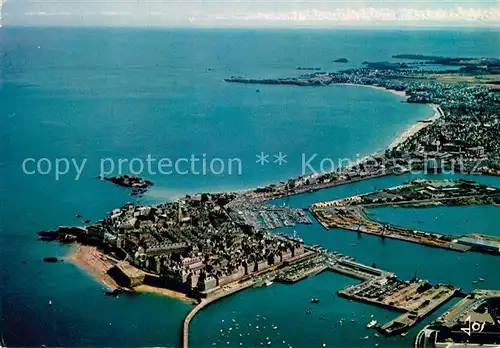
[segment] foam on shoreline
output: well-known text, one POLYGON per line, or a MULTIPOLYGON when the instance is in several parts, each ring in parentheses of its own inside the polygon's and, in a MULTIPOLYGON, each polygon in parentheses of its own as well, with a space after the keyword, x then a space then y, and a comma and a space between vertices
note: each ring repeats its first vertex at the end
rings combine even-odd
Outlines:
MULTIPOLYGON (((424 121, 419 121, 411 126, 404 132, 395 139, 386 149, 390 150, 400 145, 417 133, 431 124, 435 122, 438 118, 442 116, 442 112, 439 105, 433 104, 424 104, 433 108, 434 112, 433 116, 424 121)), ((407 97, 405 91, 399 91, 379 86, 368 85, 348 83, 339 83, 338 85, 370 88, 389 92, 395 95, 406 98, 407 97)))

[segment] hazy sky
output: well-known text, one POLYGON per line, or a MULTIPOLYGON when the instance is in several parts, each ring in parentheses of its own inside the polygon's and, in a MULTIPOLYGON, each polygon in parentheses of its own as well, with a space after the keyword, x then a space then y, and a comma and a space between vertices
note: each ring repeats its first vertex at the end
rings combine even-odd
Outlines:
POLYGON ((300 27, 307 26, 324 27, 347 26, 445 26, 500 27, 500 0, 453 1, 447 0, 415 0, 411 1, 365 0, 325 0, 321 1, 267 0, 109 0, 102 1, 93 0, 3 0, 2 16, 4 26, 13 25, 136 26, 173 26, 216 27, 241 26, 260 27, 300 27))

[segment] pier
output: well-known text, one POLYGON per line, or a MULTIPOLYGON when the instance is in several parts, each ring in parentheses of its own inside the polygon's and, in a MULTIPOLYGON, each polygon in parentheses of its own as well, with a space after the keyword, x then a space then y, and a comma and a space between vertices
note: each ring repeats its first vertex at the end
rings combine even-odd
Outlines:
POLYGON ((338 296, 381 307, 393 311, 401 313, 398 317, 382 325, 376 327, 378 331, 387 336, 403 333, 424 319, 459 293, 459 289, 450 285, 442 284, 432 285, 425 280, 415 278, 409 281, 399 280, 395 274, 384 270, 362 264, 347 256, 334 252, 320 250, 317 256, 277 274, 276 280, 290 284, 294 283, 327 270, 341 274, 361 280, 360 284, 349 286, 337 292, 338 296))
MULTIPOLYGON (((205 295, 208 296, 201 299, 199 303, 188 313, 183 322, 181 338, 183 348, 187 348, 189 345, 189 327, 192 320, 196 315, 200 311, 209 305, 226 297, 251 287, 259 283, 264 275, 269 279, 274 279, 277 273, 287 269, 289 267, 294 267, 303 263, 309 263, 316 253, 307 246, 304 253, 291 259, 285 263, 279 263, 263 270, 254 273, 250 276, 218 288, 205 295)), ((279 236, 278 239, 286 240, 286 237, 279 236)))
POLYGON ((209 298, 203 299, 190 311, 184 320, 182 330, 182 348, 188 348, 189 344, 189 326, 191 321, 198 312, 209 305, 223 298, 234 294, 247 288, 251 287, 254 283, 253 278, 242 283, 234 283, 224 287, 220 289, 209 298))

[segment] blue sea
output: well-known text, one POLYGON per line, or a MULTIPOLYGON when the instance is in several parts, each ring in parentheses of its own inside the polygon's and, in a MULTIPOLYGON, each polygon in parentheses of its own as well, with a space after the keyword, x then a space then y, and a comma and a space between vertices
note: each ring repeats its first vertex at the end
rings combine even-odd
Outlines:
MULTIPOLYGON (((402 98, 387 92, 358 87, 337 86, 314 88, 228 84, 223 79, 234 75, 261 78, 299 75, 298 67, 316 67, 328 72, 362 66, 362 61, 387 61, 396 53, 415 53, 449 56, 498 56, 499 38, 495 30, 259 30, 0 28, 0 138, 2 153, 0 160, 0 332, 9 346, 39 346, 80 347, 179 346, 181 321, 191 307, 183 302, 152 295, 104 297, 101 285, 71 263, 45 264, 42 257, 67 255, 70 247, 36 241, 36 232, 63 225, 83 223, 75 214, 94 221, 127 202, 156 203, 171 200, 188 193, 245 189, 286 179, 301 174, 302 155, 323 158, 358 158, 386 147, 411 124, 434 113, 428 106, 402 103, 402 98), (145 162, 148 156, 158 159, 201 158, 239 159, 242 172, 200 175, 194 173, 165 175, 146 172, 143 176, 156 184, 144 197, 131 197, 128 191, 97 179, 103 158, 113 161, 136 158, 145 162), (77 181, 74 167, 56 180, 55 173, 27 175, 21 170, 24 159, 56 161, 65 158, 85 165, 77 181), (270 163, 256 164, 256 154, 268 154, 270 163), (280 152, 287 155, 287 163, 273 163, 280 152), (339 57, 347 57, 348 64, 332 63, 339 57)), ((409 346, 414 329, 406 338, 376 339, 365 327, 372 313, 380 322, 397 314, 338 298, 334 292, 355 281, 339 275, 326 273, 292 286, 276 284, 266 288, 249 290, 222 301, 201 312, 193 321, 191 335, 193 346, 258 346, 267 339, 275 346, 318 347, 325 343, 330 347, 409 346), (310 297, 321 298, 321 304, 311 308, 310 297), (240 328, 227 332, 233 318, 240 328), (349 321, 341 328, 337 323, 342 317, 349 321), (370 340, 359 339, 370 334, 370 340)), ((471 253, 461 254, 380 239, 341 230, 326 230, 316 224, 296 229, 306 243, 317 244, 352 255, 359 260, 392 271, 407 279, 417 272, 419 277, 472 289, 471 281, 480 276, 486 279, 484 287, 500 288, 498 257, 471 253)), ((421 229, 451 233, 479 232, 497 234, 495 222, 499 207, 468 207, 457 209, 401 210, 381 209, 373 212, 380 220, 421 229)), ((378 179, 290 198, 289 204, 303 208, 314 202, 396 185, 412 178, 404 176, 378 179)), ((499 187, 499 178, 473 177, 499 187)), ((29 171, 37 169, 31 161, 29 171)))

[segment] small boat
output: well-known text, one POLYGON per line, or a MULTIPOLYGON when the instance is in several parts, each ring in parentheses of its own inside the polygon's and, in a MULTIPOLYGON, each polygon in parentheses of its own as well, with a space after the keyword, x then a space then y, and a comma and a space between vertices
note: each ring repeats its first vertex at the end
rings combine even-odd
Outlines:
POLYGON ((269 280, 265 282, 265 286, 267 287, 273 284, 273 282, 269 280))
POLYGON ((367 328, 371 328, 375 326, 377 323, 377 321, 375 320, 371 320, 366 326, 367 328))
POLYGON ((478 282, 479 281, 476 280, 472 281, 472 284, 477 284, 478 282))
POLYGON ((399 335, 403 337, 404 337, 408 334, 405 332, 404 332, 399 335))
POLYGON ((49 305, 50 307, 52 305, 52 301, 50 299, 48 303, 49 305))
POLYGON ((375 333, 374 336, 374 337, 379 338, 380 337, 379 334, 375 333))
POLYGON ((312 300, 311 298, 311 303, 319 303, 320 302, 319 299, 315 298, 313 298, 312 300))
POLYGON ((484 278, 480 278, 479 276, 478 281, 483 282, 486 280, 484 278))

